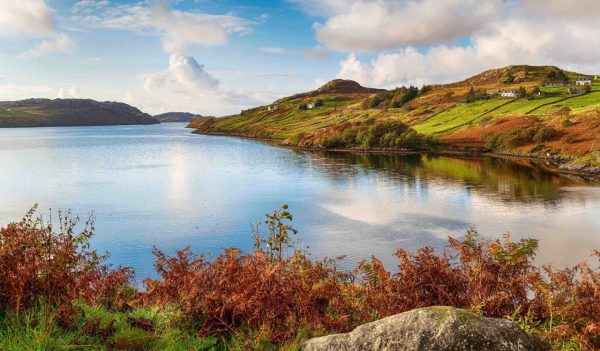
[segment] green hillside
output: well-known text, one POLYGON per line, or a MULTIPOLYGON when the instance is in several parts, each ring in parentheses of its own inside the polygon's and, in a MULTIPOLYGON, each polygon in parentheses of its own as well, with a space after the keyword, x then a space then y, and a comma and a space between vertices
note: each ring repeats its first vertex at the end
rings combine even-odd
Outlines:
POLYGON ((158 124, 158 120, 134 107, 123 103, 113 102, 103 102, 87 99, 26 99, 28 100, 0 102, 0 128, 19 127, 77 126, 122 125, 145 124, 158 124))
POLYGON ((460 82, 450 84, 421 87, 400 87, 390 91, 365 88, 352 81, 335 80, 316 90, 278 100, 269 105, 243 111, 239 114, 220 118, 205 118, 192 121, 189 127, 196 128, 196 133, 233 135, 276 139, 291 145, 325 148, 428 148, 440 145, 456 147, 472 147, 520 153, 574 157, 581 156, 600 149, 600 79, 594 79, 590 87, 575 87, 575 80, 583 75, 550 66, 526 66, 522 65, 490 70, 460 82), (519 96, 504 98, 498 94, 503 91, 515 91, 519 96), (558 80, 566 85, 558 87, 546 86, 546 82, 558 80))

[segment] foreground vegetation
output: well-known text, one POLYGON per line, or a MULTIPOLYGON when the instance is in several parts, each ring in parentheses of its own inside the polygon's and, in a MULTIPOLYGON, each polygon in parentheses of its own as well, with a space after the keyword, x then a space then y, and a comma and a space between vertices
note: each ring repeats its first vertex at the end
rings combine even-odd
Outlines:
POLYGON ((360 324, 414 308, 435 305, 447 305, 468 308, 488 316, 512 319, 528 332, 537 334, 561 350, 600 350, 600 269, 584 264, 564 269, 537 267, 532 263, 538 244, 533 238, 514 242, 506 235, 503 240, 484 241, 471 229, 462 240, 451 238, 444 253, 426 247, 415 252, 397 249, 398 266, 395 273, 390 273, 376 257, 359 263, 353 271, 341 271, 335 266, 339 259, 312 260, 294 239, 296 232, 291 226, 292 216, 285 206, 265 217, 263 235, 258 223, 253 233, 254 249, 246 254, 231 247, 212 259, 184 248, 171 257, 155 249, 157 279, 146 279, 142 290, 131 284, 132 272, 127 268, 109 266, 104 263, 106 258, 90 248, 89 241, 93 233, 93 222, 88 221, 81 231, 75 231, 77 222, 67 214, 59 215, 58 226, 42 222, 33 210, 21 221, 0 229, 0 349, 58 350, 63 349, 176 350, 272 349, 299 349, 303 339, 313 336, 349 330, 360 324))

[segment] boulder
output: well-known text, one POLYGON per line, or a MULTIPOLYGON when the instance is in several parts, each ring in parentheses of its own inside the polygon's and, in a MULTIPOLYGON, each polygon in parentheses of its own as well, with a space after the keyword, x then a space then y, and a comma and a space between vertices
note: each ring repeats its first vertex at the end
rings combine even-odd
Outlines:
POLYGON ((438 306, 412 310, 363 325, 346 334, 337 334, 310 339, 305 344, 303 350, 308 351, 366 351, 370 350, 427 351, 458 351, 465 350, 480 351, 484 350, 493 351, 525 350, 529 351, 544 350, 550 350, 549 346, 534 336, 527 334, 514 323, 508 320, 487 318, 462 309, 442 306, 438 306))

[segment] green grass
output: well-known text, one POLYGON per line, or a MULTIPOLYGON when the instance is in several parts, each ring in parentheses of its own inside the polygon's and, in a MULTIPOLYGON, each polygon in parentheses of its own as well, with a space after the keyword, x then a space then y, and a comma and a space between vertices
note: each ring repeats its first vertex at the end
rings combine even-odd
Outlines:
POLYGON ((594 91, 588 94, 580 95, 574 95, 566 99, 555 104, 551 104, 543 107, 535 111, 535 114, 551 114, 557 111, 562 108, 567 107, 574 111, 578 111, 585 110, 591 108, 595 108, 600 107, 600 91, 594 91))
POLYGON ((155 308, 138 308, 128 312, 113 311, 99 306, 92 306, 76 301, 75 306, 80 312, 80 318, 69 328, 58 326, 59 315, 56 310, 42 303, 35 307, 18 314, 13 312, 0 314, 0 350, 33 350, 37 351, 70 350, 105 350, 109 348, 128 350, 164 350, 179 351, 196 350, 201 351, 250 350, 299 350, 303 340, 300 337, 297 341, 284 345, 275 345, 261 340, 255 333, 249 332, 242 335, 235 335, 227 338, 215 336, 203 337, 195 334, 193 324, 187 323, 185 318, 175 307, 155 308), (155 330, 141 329, 133 325, 132 319, 148 321, 155 330), (93 321, 98 321, 94 330, 89 326, 93 321), (102 335, 105 328, 108 332, 102 335))
POLYGON ((490 99, 492 100, 479 101, 471 103, 455 105, 447 110, 430 118, 423 123, 413 126, 413 129, 420 133, 429 135, 434 134, 439 134, 475 125, 486 114, 505 105, 513 103, 513 100, 501 99, 490 99))

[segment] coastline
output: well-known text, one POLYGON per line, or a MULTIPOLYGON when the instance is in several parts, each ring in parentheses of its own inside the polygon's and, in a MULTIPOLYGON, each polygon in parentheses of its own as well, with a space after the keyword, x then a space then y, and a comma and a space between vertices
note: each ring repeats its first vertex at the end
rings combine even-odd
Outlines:
POLYGON ((530 160, 535 161, 537 166, 548 172, 567 176, 575 176, 587 181, 600 181, 600 168, 594 168, 590 170, 577 170, 560 168, 572 160, 567 160, 563 157, 542 156, 538 155, 509 152, 496 152, 474 147, 454 147, 450 146, 426 149, 413 150, 409 149, 367 148, 331 148, 315 147, 292 145, 285 144, 282 139, 278 138, 260 137, 253 137, 241 134, 228 133, 200 132, 196 129, 189 126, 185 128, 195 129, 191 133, 202 135, 232 137, 268 142, 274 146, 303 151, 320 151, 345 153, 368 154, 395 155, 425 155, 481 157, 486 156, 516 160, 530 160))

